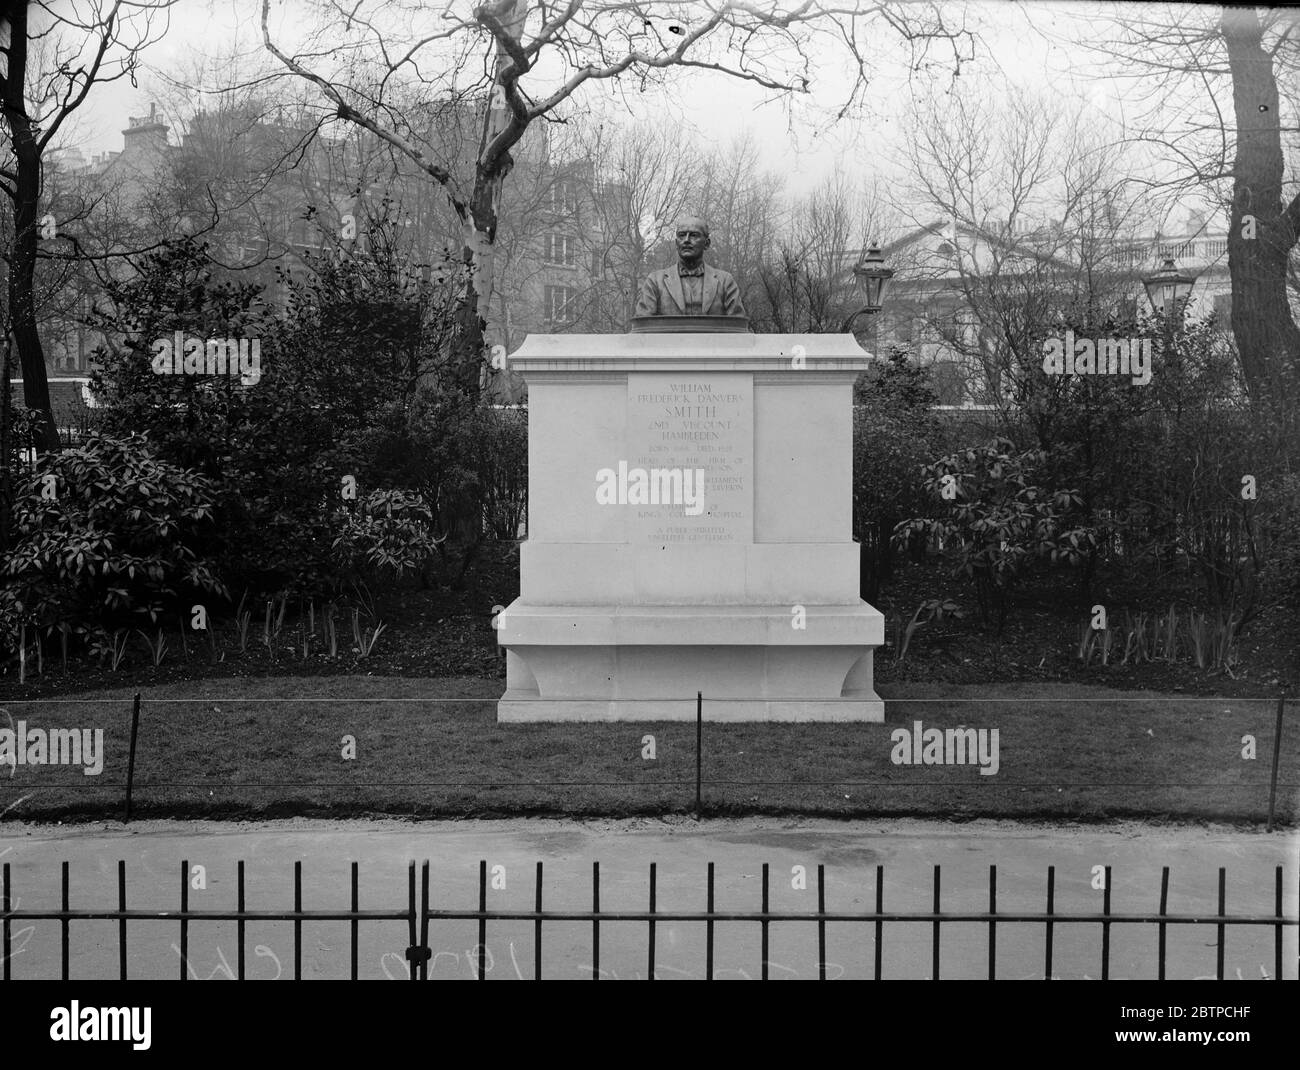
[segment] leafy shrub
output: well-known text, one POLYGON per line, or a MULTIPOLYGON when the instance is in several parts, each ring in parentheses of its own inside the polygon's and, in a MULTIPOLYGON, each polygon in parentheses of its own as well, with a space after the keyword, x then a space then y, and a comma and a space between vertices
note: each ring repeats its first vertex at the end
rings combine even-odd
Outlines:
POLYGON ((955 452, 924 468, 925 488, 943 513, 937 517, 914 517, 897 525, 894 535, 900 541, 921 534, 947 548, 953 545, 956 559, 954 575, 967 577, 974 585, 982 619, 987 622, 995 616, 999 633, 1005 624, 1008 591, 1033 562, 1042 560, 1078 564, 1095 543, 1096 533, 1089 527, 1070 527, 1071 513, 1081 502, 1076 490, 1049 491, 1033 481, 1047 460, 1043 451, 1016 452, 1010 440, 996 438, 984 446, 955 452))
POLYGON ((492 408, 482 396, 472 396, 437 381, 426 381, 416 390, 408 422, 410 441, 407 466, 410 484, 418 487, 433 511, 438 531, 448 538, 438 546, 445 565, 447 546, 454 544, 462 550, 459 569, 449 582, 459 586, 485 538, 515 540, 527 506, 527 413, 492 408))
POLYGON ((213 510, 220 539, 219 572, 232 588, 313 596, 347 585, 333 550, 341 478, 351 475, 363 492, 396 486, 422 490, 408 424, 415 392, 427 367, 435 380, 438 338, 427 322, 443 307, 391 264, 361 259, 313 260, 309 276, 283 276, 286 299, 282 311, 269 308, 259 287, 223 282, 203 247, 184 239, 145 259, 140 275, 108 286, 112 307, 99 324, 122 338, 100 350, 96 387, 112 429, 122 432, 147 425, 163 459, 198 470, 218 486, 213 510), (259 381, 248 386, 229 376, 158 375, 152 371, 150 347, 155 339, 174 337, 178 331, 187 336, 259 338, 262 368, 259 381))
POLYGON ((14 544, 0 574, 0 621, 10 633, 22 622, 49 631, 59 627, 86 638, 157 619, 181 598, 207 591, 224 598, 227 594, 205 554, 212 521, 214 489, 208 479, 158 459, 151 444, 141 434, 118 439, 97 434, 76 448, 44 456, 15 493, 14 544))
POLYGON ((511 541, 516 540, 527 509, 528 463, 528 431, 526 410, 486 409, 480 456, 480 479, 484 495, 484 519, 486 530, 499 540, 511 541))
POLYGON ((441 540, 434 535, 432 510, 420 496, 397 490, 372 491, 359 501, 355 510, 341 510, 339 516, 343 528, 333 541, 333 548, 343 574, 361 581, 396 581, 408 573, 421 573, 441 540))
POLYGON ((483 498, 479 457, 484 420, 480 401, 442 383, 430 381, 420 384, 413 400, 408 421, 411 451, 410 477, 430 507, 440 530, 459 542, 474 542, 481 536, 482 518, 479 504, 483 498))
POLYGON ((869 601, 877 600, 882 582, 893 572, 892 534, 899 521, 927 513, 930 505, 921 477, 922 466, 937 453, 942 430, 931 408, 937 400, 929 384, 928 370, 911 365, 905 349, 893 348, 884 362, 858 380, 855 389, 853 460, 853 530, 862 547, 862 596, 869 601))
POLYGON ((1060 337, 1069 328, 1077 337, 1149 339, 1154 353, 1151 382, 1136 387, 1124 376, 1050 376, 1037 365, 1040 349, 1031 347, 1029 364, 1013 371, 1013 405, 999 431, 1016 441, 1031 441, 1047 452, 1050 483, 1079 489, 1081 522, 1094 529, 1098 540, 1076 573, 1083 592, 1095 601, 1118 589, 1203 604, 1247 624, 1263 609, 1286 597, 1285 546, 1285 477, 1295 466, 1282 415, 1248 396, 1231 340, 1212 317, 1165 326, 1161 318, 1135 312, 1106 313, 1104 303, 1065 310, 1061 319, 1041 322, 1032 334, 1060 337), (1262 489, 1257 500, 1243 499, 1241 480, 1249 473, 1262 489))

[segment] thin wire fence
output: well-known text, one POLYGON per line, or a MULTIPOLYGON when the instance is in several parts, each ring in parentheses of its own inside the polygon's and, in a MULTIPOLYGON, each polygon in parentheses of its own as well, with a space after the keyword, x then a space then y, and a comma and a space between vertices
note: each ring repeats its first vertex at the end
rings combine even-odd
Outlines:
MULTIPOLYGON (((1287 777, 1282 777, 1284 698, 1225 698, 1215 696, 1146 699, 1126 695, 1093 699, 914 697, 885 700, 888 708, 903 707, 901 723, 744 724, 706 717, 706 709, 740 700, 696 696, 695 721, 629 722, 497 726, 456 717, 415 720, 403 728, 413 743, 436 754, 439 733, 461 733, 450 740, 461 752, 482 742, 482 732, 495 732, 504 739, 531 731, 562 731, 564 746, 573 751, 569 764, 580 768, 594 752, 611 751, 615 734, 630 730, 639 739, 646 728, 665 743, 665 754, 629 768, 626 763, 603 761, 621 775, 554 775, 557 762, 539 761, 535 776, 493 776, 490 771, 464 777, 440 775, 449 763, 431 761, 433 776, 329 776, 337 767, 317 758, 299 763, 305 774, 245 779, 204 770, 201 776, 184 776, 186 763, 204 767, 210 754, 178 745, 214 726, 234 724, 240 709, 300 708, 305 705, 350 710, 390 706, 431 710, 444 706, 491 708, 496 697, 334 697, 243 698, 238 695, 143 699, 6 699, 0 710, 14 731, 16 713, 92 705, 99 708, 96 719, 125 742, 129 716, 129 754, 124 770, 120 761, 103 775, 81 776, 45 772, 16 779, 19 760, 0 758, 0 790, 9 764, 9 788, 25 793, 20 799, 122 793, 124 818, 129 820, 136 793, 162 807, 167 802, 149 793, 206 791, 214 798, 248 791, 355 792, 388 790, 481 793, 584 789, 624 792, 657 802, 665 810, 691 807, 700 815, 722 805, 731 812, 738 805, 809 806, 820 812, 838 797, 851 802, 853 792, 912 793, 907 799, 924 813, 941 797, 996 794, 1014 808, 1019 793, 1038 793, 1036 813, 1053 810, 1048 794, 1126 791, 1144 798, 1123 800, 1126 814, 1150 805, 1163 816, 1172 812, 1209 817, 1216 805, 1224 817, 1265 820, 1271 830, 1281 790, 1283 821, 1294 819, 1297 783, 1291 780, 1296 754, 1288 756, 1287 777), (1044 748, 1039 753, 1005 733, 1003 746, 1019 748, 1010 775, 955 776, 920 767, 955 764, 973 767, 980 763, 981 733, 998 729, 977 713, 991 703, 1013 703, 1020 718, 1040 704, 1050 711, 1063 703, 1094 716, 1093 727, 1109 726, 1111 708, 1119 715, 1133 703, 1182 704, 1192 708, 1229 707, 1222 711, 1250 727, 1241 742, 1258 740, 1258 756, 1272 761, 1245 761, 1233 748, 1236 740, 1215 741, 1224 748, 1215 760, 1189 765, 1177 734, 1165 732, 1139 756, 1122 753, 1132 745, 1094 730, 1091 760, 1074 760, 1059 749, 1059 736, 1075 733, 1074 739, 1087 733, 1076 722, 1028 744, 1044 748), (817 746, 812 734, 834 732, 839 756, 832 767, 844 770, 839 777, 781 775, 761 754, 745 761, 729 741, 738 732, 766 733, 779 744, 783 758, 798 759, 800 746, 817 746), (938 710, 940 733, 964 737, 945 744, 956 753, 943 761, 922 761, 920 740, 913 757, 900 763, 890 757, 884 731, 906 733, 913 724, 909 710, 924 705, 938 710), (767 789, 784 793, 780 799, 734 798, 734 788, 767 789), (137 777, 137 751, 150 756, 150 773, 137 777), (1100 765, 1116 770, 1112 779, 1097 779, 1087 774, 1100 765), (861 756, 843 757, 847 743, 861 741, 861 756), (789 793, 814 792, 806 799, 791 799, 789 793), (976 715, 966 719, 960 711, 969 707, 976 715), (178 713, 160 717, 157 711, 175 709, 178 713), (1264 712, 1276 702, 1275 717, 1264 712)), ((267 746, 307 731, 300 721, 287 728, 249 716, 267 746)), ((554 805, 558 810, 573 803, 573 799, 530 798, 529 805, 554 805)), ((513 767, 526 770, 532 752, 512 753, 513 767)), ((1117 799, 1089 798, 1089 806, 1114 809, 1117 799)), ((0 806, 0 818, 23 813, 13 802, 0 806)), ((266 771, 298 772, 282 763, 266 763, 266 771)), ((256 769, 261 757, 250 752, 242 761, 256 769)), ((405 755, 400 769, 420 764, 405 755)), ((471 799, 459 798, 457 806, 470 805, 471 799)), ((626 738, 619 736, 617 746, 626 747, 626 738)))

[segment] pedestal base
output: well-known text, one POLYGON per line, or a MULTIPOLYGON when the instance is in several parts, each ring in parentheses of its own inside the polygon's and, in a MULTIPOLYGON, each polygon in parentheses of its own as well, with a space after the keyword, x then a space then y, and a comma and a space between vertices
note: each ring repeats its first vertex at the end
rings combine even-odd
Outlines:
MULTIPOLYGON (((498 702, 498 723, 562 721, 581 722, 646 721, 696 721, 696 700, 543 700, 532 694, 507 690, 498 702)), ((868 697, 820 701, 776 700, 704 700, 702 717, 710 722, 884 722, 884 703, 872 692, 868 697)))
POLYGON ((870 605, 807 606, 796 616, 789 605, 745 606, 532 606, 518 600, 498 616, 499 640, 507 649, 507 690, 498 704, 498 722, 694 720, 696 693, 703 692, 706 718, 712 721, 884 721, 883 703, 872 688, 873 649, 883 642, 883 618, 870 605))

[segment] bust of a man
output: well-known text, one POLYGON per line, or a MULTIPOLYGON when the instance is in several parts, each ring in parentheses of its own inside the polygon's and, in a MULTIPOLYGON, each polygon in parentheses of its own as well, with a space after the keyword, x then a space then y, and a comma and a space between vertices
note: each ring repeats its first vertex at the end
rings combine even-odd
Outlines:
POLYGON ((704 253, 710 246, 708 223, 696 216, 687 216, 678 221, 676 232, 677 264, 651 272, 641 285, 634 315, 638 317, 700 315, 746 317, 737 284, 731 274, 703 262, 704 253))

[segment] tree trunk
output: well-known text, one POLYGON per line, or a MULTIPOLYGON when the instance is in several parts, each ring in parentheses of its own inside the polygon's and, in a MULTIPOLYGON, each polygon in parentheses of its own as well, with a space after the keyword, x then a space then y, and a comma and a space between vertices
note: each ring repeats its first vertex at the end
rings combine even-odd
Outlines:
MULTIPOLYGON (((464 387, 476 396, 484 377, 484 316, 489 309, 494 288, 495 246, 504 181, 514 166, 509 150, 523 135, 528 125, 508 105, 505 81, 515 82, 524 71, 518 70, 507 46, 499 38, 496 52, 494 89, 486 108, 477 158, 473 191, 463 220, 465 257, 469 278, 465 305, 461 311, 456 358, 458 368, 464 369, 464 387)), ((491 12, 503 32, 517 45, 524 28, 528 11, 527 0, 507 0, 491 12)))
POLYGON ((27 4, 20 4, 9 19, 10 41, 4 94, 0 106, 10 133, 15 160, 13 185, 14 241, 11 252, 8 294, 12 335, 18 349, 23 378, 25 406, 41 414, 34 444, 40 453, 58 451, 60 444, 52 413, 44 357, 37 326, 34 289, 38 236, 38 206, 40 190, 40 151, 24 99, 27 59, 27 4))
POLYGON ((1253 402, 1270 401, 1290 410, 1295 384, 1295 367, 1300 348, 1300 333, 1290 313, 1286 288, 1288 258, 1296 242, 1300 206, 1285 211, 1281 200, 1284 159, 1281 145, 1277 82, 1270 55, 1264 50, 1258 14, 1253 8, 1224 8, 1220 23, 1232 76, 1237 138, 1228 246, 1232 301, 1231 324, 1248 390, 1253 402))
POLYGON ((6 330, 0 366, 0 554, 6 552, 9 546, 13 503, 11 490, 14 473, 11 468, 11 437, 12 417, 10 364, 12 353, 12 337, 6 330))
POLYGON ((481 297, 476 282, 480 264, 479 253, 475 246, 466 245, 463 254, 468 269, 463 300, 458 307, 454 321, 454 334, 451 340, 453 379, 462 396, 476 398, 479 394, 484 364, 484 322, 479 311, 481 297))

